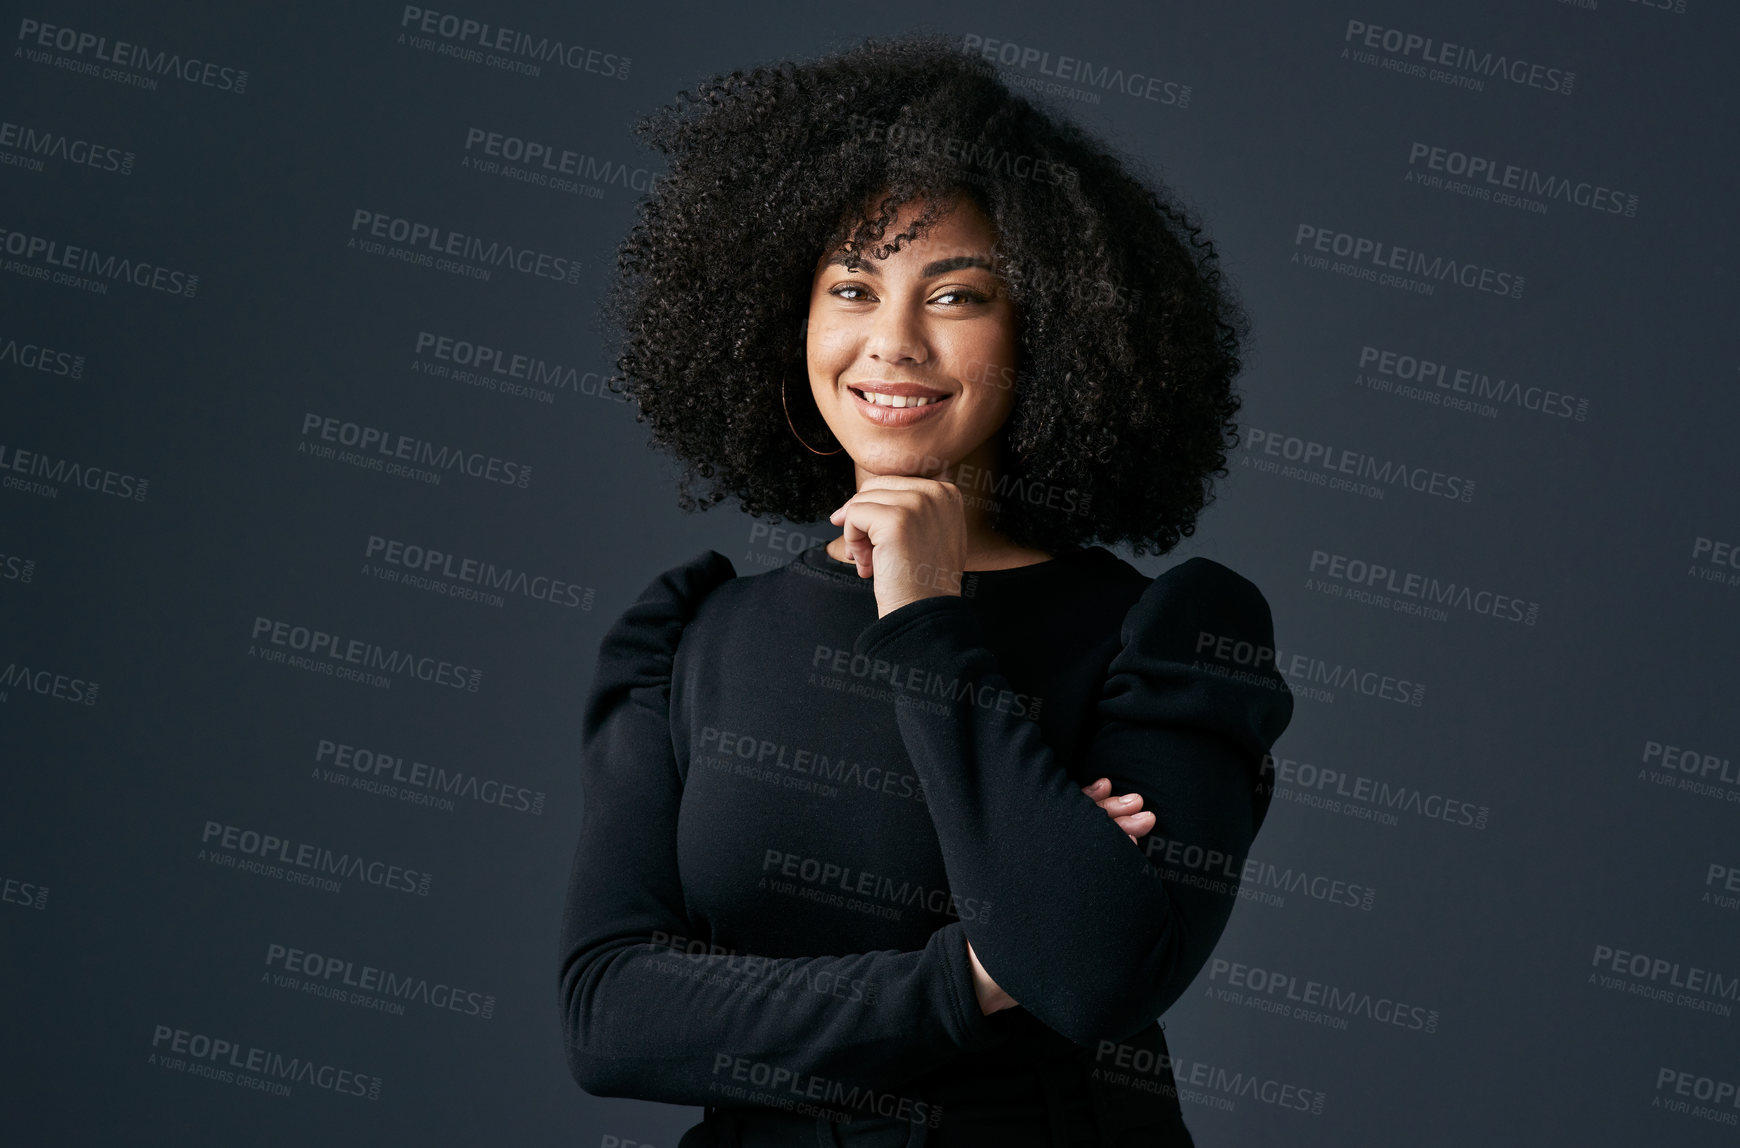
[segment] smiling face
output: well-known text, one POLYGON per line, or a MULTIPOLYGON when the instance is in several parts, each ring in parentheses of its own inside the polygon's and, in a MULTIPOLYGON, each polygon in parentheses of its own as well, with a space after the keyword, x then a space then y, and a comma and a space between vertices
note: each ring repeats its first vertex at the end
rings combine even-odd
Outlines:
MULTIPOLYGON (((844 251, 829 252, 818 262, 810 298, 806 350, 812 395, 831 430, 863 474, 886 474, 949 478, 962 462, 995 470, 998 432, 1011 410, 1017 345, 1015 309, 993 267, 994 232, 988 218, 968 199, 959 197, 921 239, 905 242, 885 259, 865 258, 857 272, 846 268, 844 251)), ((886 234, 898 234, 922 211, 923 203, 907 203, 886 234)))

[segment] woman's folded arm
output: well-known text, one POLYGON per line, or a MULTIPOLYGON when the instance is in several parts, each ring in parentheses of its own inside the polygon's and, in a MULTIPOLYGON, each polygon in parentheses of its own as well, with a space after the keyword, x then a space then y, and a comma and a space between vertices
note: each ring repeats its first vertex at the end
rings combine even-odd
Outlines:
POLYGON ((1081 1045, 1124 1038, 1149 1024, 1182 994, 1206 961, 1232 913, 1237 875, 1268 804, 1259 779, 1264 757, 1291 719, 1294 698, 1273 666, 1272 618, 1256 586, 1217 562, 1194 557, 1155 578, 1127 614, 1096 705, 1094 731, 1076 771, 1082 780, 1110 777, 1113 793, 1138 793, 1157 824, 1137 845, 1089 799, 1043 738, 1039 724, 994 702, 1012 692, 970 606, 958 596, 938 596, 907 604, 864 628, 853 653, 896 666, 907 679, 947 684, 947 699, 896 698, 899 729, 927 795, 952 891, 991 903, 991 913, 964 923, 975 953, 995 981, 1035 1017, 1081 1045))
POLYGON ((767 1095, 821 1104, 897 1085, 968 1050, 1000 1040, 997 1024, 977 1007, 962 922, 952 922, 933 932, 923 950, 767 959, 756 954, 703 952, 691 944, 677 862, 677 817, 682 787, 672 743, 668 706, 671 668, 678 640, 700 599, 734 573, 728 560, 710 550, 656 578, 603 638, 582 727, 583 815, 561 926, 560 994, 567 1059, 574 1079, 589 1093, 693 1105, 766 1102, 767 1095))

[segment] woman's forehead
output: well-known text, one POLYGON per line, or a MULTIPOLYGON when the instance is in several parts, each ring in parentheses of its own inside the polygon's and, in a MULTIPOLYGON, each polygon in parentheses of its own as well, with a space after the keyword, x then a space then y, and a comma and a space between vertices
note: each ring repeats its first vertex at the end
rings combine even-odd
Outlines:
MULTIPOLYGON (((990 221, 970 198, 961 196, 909 200, 901 205, 895 217, 883 230, 883 243, 872 243, 857 251, 859 262, 922 259, 928 263, 940 260, 976 258, 994 262, 995 231, 990 221), (900 234, 922 217, 930 203, 935 203, 938 214, 928 221, 916 237, 903 239, 896 250, 882 254, 881 247, 891 238, 900 234)), ((843 262, 854 249, 851 230, 843 240, 819 259, 820 267, 843 262)), ((869 222, 873 217, 865 216, 859 222, 869 222)))

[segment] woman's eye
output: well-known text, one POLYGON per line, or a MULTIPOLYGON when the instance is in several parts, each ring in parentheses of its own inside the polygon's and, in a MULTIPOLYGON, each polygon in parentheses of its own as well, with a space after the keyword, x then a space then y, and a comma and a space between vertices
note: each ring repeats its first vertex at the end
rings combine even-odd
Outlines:
MULTIPOLYGON (((949 288, 934 297, 929 301, 950 306, 963 306, 987 303, 990 297, 981 292, 964 288, 949 288)), ((829 289, 829 294, 850 301, 865 301, 875 298, 862 283, 844 282, 829 289)))

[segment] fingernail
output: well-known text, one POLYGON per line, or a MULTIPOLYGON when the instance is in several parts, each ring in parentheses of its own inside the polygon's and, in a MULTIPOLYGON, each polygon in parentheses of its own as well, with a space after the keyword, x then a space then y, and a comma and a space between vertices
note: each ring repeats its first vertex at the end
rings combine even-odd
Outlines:
POLYGON ((1126 795, 1118 799, 1118 804, 1126 806, 1133 803, 1137 798, 1133 795, 1126 795))

